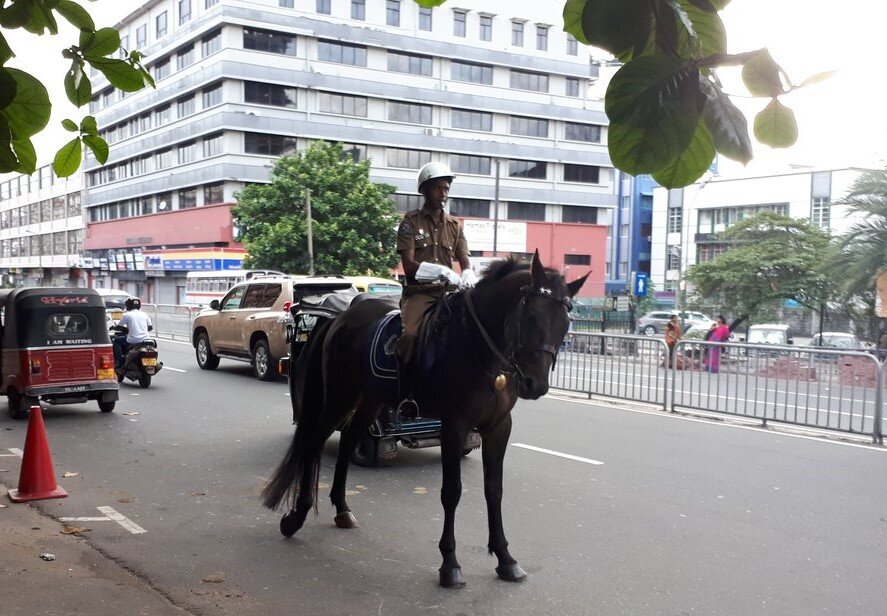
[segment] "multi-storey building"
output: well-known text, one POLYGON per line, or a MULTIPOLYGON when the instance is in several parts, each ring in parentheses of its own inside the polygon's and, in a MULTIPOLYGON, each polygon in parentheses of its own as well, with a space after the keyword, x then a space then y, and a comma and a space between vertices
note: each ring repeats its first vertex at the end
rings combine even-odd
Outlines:
POLYGON ((814 224, 836 235, 843 235, 856 220, 840 202, 862 170, 854 168, 829 170, 795 170, 771 175, 731 178, 712 176, 683 189, 655 188, 653 206, 651 280, 658 291, 657 296, 666 302, 679 300, 681 287, 685 286, 684 277, 689 266, 710 260, 725 250, 726 246, 715 235, 738 221, 765 210, 796 218, 807 218, 814 224))
POLYGON ((266 182, 273 158, 306 147, 313 140, 341 141, 356 158, 372 160, 371 179, 397 186, 394 198, 401 212, 420 205, 415 183, 417 168, 431 160, 448 163, 459 177, 451 192, 451 213, 465 219, 470 247, 477 257, 539 249, 544 261, 574 277, 592 271, 583 295, 603 295, 608 226, 615 203, 615 175, 606 151, 606 119, 601 102, 587 95, 598 71, 586 49, 553 24, 560 14, 547 6, 537 15, 512 15, 508 0, 486 0, 470 9, 448 5, 426 10, 407 0, 153 0, 118 24, 124 48, 142 49, 158 87, 123 96, 96 75, 92 110, 111 145, 111 159, 101 167, 88 154, 84 165, 87 263, 102 265, 101 259, 135 258, 140 252, 149 266, 146 271, 96 268, 96 276, 131 281, 131 290, 156 301, 175 301, 186 250, 196 252, 192 267, 215 252, 238 248, 229 210, 236 193, 248 182, 266 182), (491 220, 501 220, 494 247, 491 220))
POLYGON ((3 285, 30 286, 81 286, 89 284, 81 270, 81 246, 83 231, 83 219, 81 209, 81 175, 77 174, 69 178, 57 178, 49 164, 38 168, 33 175, 15 175, 0 180, 0 269, 3 285))

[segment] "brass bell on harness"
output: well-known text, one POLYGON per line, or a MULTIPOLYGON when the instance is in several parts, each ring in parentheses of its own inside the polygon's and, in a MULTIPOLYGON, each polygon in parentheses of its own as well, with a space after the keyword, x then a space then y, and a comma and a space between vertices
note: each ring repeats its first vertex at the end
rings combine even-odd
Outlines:
POLYGON ((494 387, 495 391, 500 392, 506 388, 507 384, 507 378, 504 373, 500 373, 495 377, 494 382, 494 387))

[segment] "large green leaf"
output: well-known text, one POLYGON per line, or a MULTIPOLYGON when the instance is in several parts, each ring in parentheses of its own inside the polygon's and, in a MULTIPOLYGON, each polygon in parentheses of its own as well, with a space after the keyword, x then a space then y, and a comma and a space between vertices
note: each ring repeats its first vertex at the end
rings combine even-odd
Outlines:
POLYGON ((88 146, 99 163, 103 164, 107 161, 109 154, 109 147, 106 141, 101 136, 90 134, 85 134, 82 138, 84 144, 88 146))
POLYGON ((629 60, 636 53, 632 50, 645 48, 650 37, 653 16, 649 0, 586 0, 582 16, 582 29, 589 44, 609 51, 624 61, 629 60))
POLYGON ((785 93, 780 76, 781 70, 779 66, 772 58, 767 50, 763 49, 744 64, 742 71, 742 79, 751 94, 755 96, 763 96, 772 97, 785 93))
POLYGON ((424 8, 433 8, 442 5, 447 0, 415 0, 418 5, 424 8))
POLYGON ((64 85, 67 97, 73 104, 79 107, 89 103, 92 94, 91 83, 84 71, 80 59, 75 59, 72 64, 64 79, 64 85))
POLYGON ((81 121, 80 126, 80 130, 83 134, 94 135, 98 135, 97 123, 94 116, 89 115, 84 117, 81 121))
POLYGON ((691 64, 680 59, 664 55, 653 55, 639 58, 628 63, 615 74, 608 87, 605 98, 605 110, 611 122, 641 126, 655 125, 669 117, 695 113, 696 117, 692 122, 694 127, 704 101, 699 89, 698 70, 691 64))
POLYGON ((95 31, 95 26, 94 21, 88 12, 79 5, 71 0, 58 0, 56 10, 70 23, 82 31, 95 31))
POLYGON ((79 137, 73 139, 59 149, 54 158, 53 165, 53 169, 58 177, 68 177, 74 174, 80 165, 82 156, 82 145, 79 137))
POLYGON ((700 87, 706 98, 706 103, 703 114, 706 126, 711 134, 716 150, 728 158, 746 164, 751 160, 753 155, 751 142, 748 131, 747 121, 744 115, 717 86, 704 77, 700 76, 700 87))
POLYGON ((16 156, 11 147, 11 138, 9 129, 9 125, 4 115, 0 112, 0 173, 6 173, 16 171, 18 167, 18 161, 16 156))
POLYGON ((654 174, 671 166, 681 157, 693 138, 700 119, 699 115, 688 114, 684 116, 677 116, 655 125, 640 127, 612 122, 609 126, 608 149, 611 160, 616 167, 631 175, 654 174))
POLYGON ((580 43, 587 44, 589 43, 582 28, 582 17, 587 0, 567 0, 563 8, 564 31, 573 35, 580 43))
POLYGON ((12 147, 19 161, 19 165, 17 170, 21 173, 30 175, 36 170, 37 155, 33 143, 27 138, 12 141, 12 147))
POLYGON ((102 28, 95 32, 81 31, 79 45, 84 55, 92 57, 100 57, 109 55, 117 51, 120 46, 120 41, 119 32, 112 28, 102 28))
POLYGON ((715 155, 715 148, 710 134, 703 121, 700 121, 690 143, 674 162, 665 168, 653 173, 653 179, 666 188, 677 188, 689 185, 702 176, 711 165, 715 155))
POLYGON ((53 35, 58 34, 58 25, 52 11, 48 5, 50 3, 43 1, 35 1, 27 2, 33 6, 28 23, 25 25, 25 29, 30 32, 36 34, 41 35, 47 30, 53 35))
POLYGON ((0 31, 0 65, 3 65, 10 59, 15 55, 12 50, 9 46, 5 38, 0 31))
POLYGON ((756 117, 754 123, 754 135, 760 142, 775 148, 787 148, 794 144, 798 137, 798 129, 794 114, 790 109, 781 104, 775 97, 756 117))
POLYGON ((16 86, 15 96, 11 103, 1 110, 8 120, 14 138, 19 139, 29 137, 41 131, 48 122, 51 110, 51 105, 47 91, 41 82, 29 74, 15 68, 6 68, 9 75, 15 80, 16 86))
POLYGON ((676 0, 691 24, 691 28, 686 28, 686 35, 688 42, 694 35, 698 42, 694 44, 688 43, 682 46, 682 51, 693 57, 706 56, 725 52, 727 47, 727 37, 724 25, 718 13, 704 10, 697 7, 692 0, 676 0))
POLYGON ((126 92, 134 92, 139 90, 144 87, 144 83, 141 72, 126 61, 118 59, 102 58, 96 58, 91 56, 87 56, 87 61, 90 65, 104 74, 111 84, 117 88, 126 92))
POLYGON ((0 24, 3 28, 12 29, 21 28, 27 25, 30 21, 34 6, 34 2, 15 2, 0 11, 0 24))
POLYGON ((16 82, 3 66, 0 66, 0 111, 9 105, 14 99, 17 88, 16 82))

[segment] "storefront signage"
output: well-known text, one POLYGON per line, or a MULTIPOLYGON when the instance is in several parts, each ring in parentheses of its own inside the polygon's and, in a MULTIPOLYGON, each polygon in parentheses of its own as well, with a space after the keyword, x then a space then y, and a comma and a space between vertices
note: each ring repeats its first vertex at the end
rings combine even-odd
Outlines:
POLYGON ((477 251, 493 251, 495 238, 495 250, 499 252, 527 252, 527 224, 522 222, 498 221, 498 228, 493 220, 474 220, 468 219, 463 221, 463 230, 470 250, 477 251), (494 238, 494 229, 498 230, 494 238))

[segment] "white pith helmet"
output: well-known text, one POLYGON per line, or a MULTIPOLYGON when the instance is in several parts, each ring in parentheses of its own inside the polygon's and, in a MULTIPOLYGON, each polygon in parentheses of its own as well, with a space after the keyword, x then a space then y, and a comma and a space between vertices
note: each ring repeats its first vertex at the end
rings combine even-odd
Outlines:
POLYGON ((456 177, 446 164, 437 162, 428 162, 420 170, 418 176, 418 188, 421 190, 422 185, 429 180, 439 178, 449 178, 451 182, 456 177))

